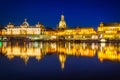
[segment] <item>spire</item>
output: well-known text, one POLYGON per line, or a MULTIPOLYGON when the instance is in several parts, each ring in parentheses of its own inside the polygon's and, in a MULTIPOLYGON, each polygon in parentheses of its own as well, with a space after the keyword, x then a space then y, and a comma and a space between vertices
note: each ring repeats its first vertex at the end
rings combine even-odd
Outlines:
POLYGON ((103 27, 104 25, 104 23, 102 21, 100 24, 100 27, 103 27))
POLYGON ((23 23, 22 26, 23 27, 29 27, 29 23, 28 23, 26 18, 25 18, 23 23))
POLYGON ((13 23, 9 22, 9 26, 10 25, 13 23))
POLYGON ((27 19, 25 17, 24 21, 27 22, 27 19))
POLYGON ((40 23, 41 22, 38 22, 38 26, 40 23))
POLYGON ((62 11, 61 17, 61 21, 64 21, 64 13, 62 11))
POLYGON ((64 15, 62 13, 61 17, 61 21, 64 21, 64 15))

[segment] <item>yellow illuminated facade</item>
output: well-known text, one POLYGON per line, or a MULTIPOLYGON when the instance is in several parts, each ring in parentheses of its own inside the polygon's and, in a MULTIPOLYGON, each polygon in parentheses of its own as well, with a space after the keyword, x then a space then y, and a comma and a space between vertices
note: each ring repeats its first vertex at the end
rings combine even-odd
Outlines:
POLYGON ((30 26, 26 18, 22 25, 18 26, 14 26, 14 25, 10 23, 5 27, 6 28, 2 30, 2 36, 5 37, 11 38, 12 37, 22 37, 26 38, 28 35, 30 39, 31 36, 33 39, 37 37, 38 39, 49 40, 60 40, 58 39, 67 40, 92 40, 90 39, 95 40, 99 39, 98 38, 97 33, 94 29, 95 28, 90 27, 86 28, 79 27, 73 28, 68 28, 66 22, 64 18, 64 16, 62 13, 61 18, 61 19, 58 26, 57 25, 57 29, 44 28, 44 26, 43 25, 39 23, 35 26, 30 26))
POLYGON ((41 24, 39 23, 35 25, 37 26, 29 26, 29 22, 28 24, 27 20, 26 18, 22 25, 18 26, 15 26, 11 23, 10 23, 5 27, 6 28, 2 30, 2 35, 14 36, 18 36, 19 34, 19 36, 26 35, 39 35, 44 33, 44 26, 41 24))
POLYGON ((119 34, 120 36, 120 23, 108 23, 108 24, 101 22, 98 28, 98 34, 100 35, 98 35, 100 39, 104 39, 113 40, 119 40, 120 38, 119 34))
POLYGON ((59 23, 58 29, 62 30, 60 29, 66 29, 67 27, 66 23, 64 19, 64 15, 61 15, 61 19, 59 23))
POLYGON ((34 26, 30 26, 26 18, 22 25, 18 26, 15 26, 11 23, 8 24, 5 28, 6 29, 2 29, 1 33, 0 33, 3 38, 3 41, 5 37, 7 40, 7 38, 11 39, 11 37, 17 38, 16 37, 22 38, 20 37, 27 38, 34 41, 35 40, 51 40, 49 41, 53 40, 56 41, 63 40, 72 41, 70 40, 75 41, 76 40, 83 41, 97 41, 104 42, 108 41, 109 42, 111 40, 120 40, 120 23, 108 23, 108 24, 101 22, 99 26, 98 25, 98 29, 97 31, 92 27, 79 27, 79 26, 72 28, 67 27, 67 26, 64 15, 62 13, 61 18, 58 25, 56 29, 49 28, 45 28, 44 25, 39 23, 34 26))

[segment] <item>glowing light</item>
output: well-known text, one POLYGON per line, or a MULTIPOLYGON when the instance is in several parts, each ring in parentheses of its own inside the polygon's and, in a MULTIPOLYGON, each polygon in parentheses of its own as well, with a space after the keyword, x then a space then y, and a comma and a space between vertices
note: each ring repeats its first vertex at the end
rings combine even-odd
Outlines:
POLYGON ((50 40, 51 39, 52 40, 56 39, 56 36, 51 36, 50 40))
POLYGON ((92 49, 95 49, 95 45, 96 44, 92 43, 92 49))
POLYGON ((38 47, 38 42, 34 42, 34 47, 38 47))
POLYGON ((101 38, 100 42, 106 42, 108 40, 102 39, 101 38))

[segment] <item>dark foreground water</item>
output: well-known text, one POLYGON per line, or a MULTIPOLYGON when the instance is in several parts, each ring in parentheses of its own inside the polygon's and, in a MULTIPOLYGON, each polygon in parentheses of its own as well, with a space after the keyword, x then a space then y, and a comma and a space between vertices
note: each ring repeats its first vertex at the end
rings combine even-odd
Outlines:
POLYGON ((90 43, 80 43, 60 42, 52 43, 45 42, 47 43, 39 42, 0 42, 0 80, 6 80, 4 79, 11 80, 37 80, 35 79, 44 80, 91 80, 112 80, 120 80, 120 44, 116 43, 90 43))

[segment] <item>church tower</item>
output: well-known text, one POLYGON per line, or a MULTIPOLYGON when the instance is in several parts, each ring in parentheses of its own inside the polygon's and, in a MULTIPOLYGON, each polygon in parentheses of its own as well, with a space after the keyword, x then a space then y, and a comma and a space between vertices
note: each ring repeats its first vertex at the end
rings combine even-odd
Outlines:
POLYGON ((60 20, 58 28, 59 30, 66 29, 66 23, 64 19, 64 15, 62 13, 61 18, 61 20, 60 20))

